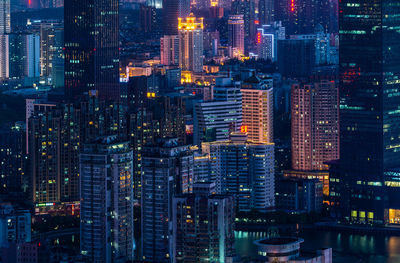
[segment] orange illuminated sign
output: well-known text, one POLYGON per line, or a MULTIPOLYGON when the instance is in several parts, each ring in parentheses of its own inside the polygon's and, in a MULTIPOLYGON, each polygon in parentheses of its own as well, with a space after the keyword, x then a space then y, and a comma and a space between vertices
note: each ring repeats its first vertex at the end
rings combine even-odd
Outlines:
POLYGON ((248 131, 248 126, 241 126, 241 132, 243 133, 247 133, 248 131))

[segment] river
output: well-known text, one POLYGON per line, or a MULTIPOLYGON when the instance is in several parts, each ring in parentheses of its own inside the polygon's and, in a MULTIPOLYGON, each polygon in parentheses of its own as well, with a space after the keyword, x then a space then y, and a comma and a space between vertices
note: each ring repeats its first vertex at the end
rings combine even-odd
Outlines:
MULTIPOLYGON (((308 229, 300 231, 299 236, 305 240, 302 245, 302 249, 311 250, 316 250, 323 247, 332 247, 333 251, 333 263, 400 263, 400 236, 394 236, 364 235, 343 233, 308 229)), ((266 233, 260 232, 247 232, 239 231, 235 233, 235 244, 237 254, 241 256, 241 261, 245 262, 251 258, 257 257, 257 248, 252 242, 265 237, 266 233)))

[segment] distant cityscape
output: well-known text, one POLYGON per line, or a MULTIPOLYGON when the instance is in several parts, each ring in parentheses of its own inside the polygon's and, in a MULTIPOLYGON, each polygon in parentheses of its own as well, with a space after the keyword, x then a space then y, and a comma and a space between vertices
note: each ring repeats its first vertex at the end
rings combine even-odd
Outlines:
POLYGON ((55 263, 202 262, 225 263, 249 262, 262 263, 400 262, 400 254, 392 249, 400 244, 400 188, 400 2, 395 0, 28 0, 0 0, 0 263, 55 263), (355 251, 356 238, 343 241, 347 234, 362 235, 370 240, 370 254, 355 251), (375 245, 375 236, 385 236, 384 241, 375 245), (328 236, 320 243, 325 233, 336 233, 337 237, 328 236))

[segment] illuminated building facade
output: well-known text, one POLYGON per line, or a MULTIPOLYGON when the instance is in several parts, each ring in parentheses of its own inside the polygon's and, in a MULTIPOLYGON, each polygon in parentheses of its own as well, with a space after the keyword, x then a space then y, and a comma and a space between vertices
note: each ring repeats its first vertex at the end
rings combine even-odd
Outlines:
POLYGON ((257 43, 256 41, 257 47, 258 57, 264 59, 273 61, 273 62, 277 60, 278 51, 278 40, 285 39, 285 27, 283 27, 281 22, 273 22, 272 24, 264 25, 257 29, 257 43))
POLYGON ((337 86, 334 81, 322 80, 311 83, 300 83, 292 85, 291 96, 291 114, 292 118, 291 122, 292 140, 292 169, 305 171, 322 170, 327 170, 328 168, 325 162, 338 159, 339 157, 339 127, 338 92, 337 86))
POLYGON ((193 190, 193 193, 180 195, 173 198, 173 232, 172 236, 173 248, 173 262, 219 262, 223 263, 227 262, 231 262, 235 252, 234 245, 234 225, 235 217, 234 200, 233 196, 213 194, 211 188, 213 184, 209 183, 201 183, 201 191, 193 190), (209 192, 204 191, 209 186, 209 192))
POLYGON ((160 48, 161 64, 166 65, 179 65, 179 36, 175 35, 166 35, 160 39, 160 48))
POLYGON ((400 34, 397 29, 400 25, 400 20, 398 16, 400 9, 399 2, 394 0, 374 1, 356 1, 342 0, 339 4, 340 52, 340 161, 334 169, 338 173, 333 177, 340 182, 335 193, 339 199, 338 208, 341 217, 356 222, 367 222, 380 223, 399 222, 398 213, 392 212, 400 210, 400 197, 398 170, 400 163, 400 114, 399 110, 400 98, 398 91, 400 87, 400 45, 399 40, 400 34))
POLYGON ((273 143, 273 79, 261 79, 255 76, 252 76, 244 81, 241 86, 242 100, 242 124, 247 130, 248 139, 253 142, 264 143, 273 143))
POLYGON ((0 48, 1 52, 0 53, 0 79, 8 78, 9 74, 8 59, 9 59, 8 50, 8 38, 7 34, 10 33, 11 29, 11 19, 10 4, 10 0, 4 0, 0 2, 0 48))
POLYGON ((119 81, 119 33, 118 0, 101 0, 97 1, 89 0, 70 0, 65 2, 64 10, 65 70, 65 94, 70 98, 74 98, 90 90, 98 90, 100 98, 104 98, 120 100, 119 81))
POLYGON ((252 0, 236 0, 232 1, 232 8, 231 10, 233 15, 243 15, 244 25, 245 49, 249 44, 254 43, 256 31, 256 26, 255 22, 256 20, 255 13, 255 9, 256 1, 252 0))
POLYGON ((187 71, 198 72, 202 72, 203 70, 203 18, 196 18, 192 14, 184 20, 181 18, 178 19, 179 39, 179 64, 182 70, 187 71))
POLYGON ((200 145, 201 141, 212 141, 227 140, 231 132, 239 132, 242 125, 242 95, 240 91, 240 85, 227 78, 217 78, 215 87, 214 88, 214 101, 209 101, 196 103, 194 107, 194 144, 200 145))
MULTIPOLYGON (((228 43, 231 48, 235 50, 238 56, 243 55, 244 55, 245 50, 244 45, 244 24, 243 15, 230 15, 228 21, 228 43)), ((235 51, 232 52, 235 53, 235 51)))
POLYGON ((117 136, 102 137, 82 147, 82 151, 79 157, 81 186, 80 197, 81 199, 80 210, 80 239, 81 253, 84 259, 89 262, 99 262, 110 263, 118 260, 129 261, 133 260, 134 250, 133 207, 133 189, 132 185, 133 163, 133 154, 128 142, 121 142, 117 140, 117 136))
POLYGON ((151 262, 170 262, 172 257, 171 253, 172 249, 172 241, 170 237, 172 233, 173 210, 172 205, 172 199, 174 195, 188 193, 192 192, 193 172, 193 153, 188 146, 183 146, 178 143, 178 139, 163 139, 152 145, 144 148, 142 155, 142 196, 141 200, 142 230, 142 256, 143 260, 151 262))
POLYGON ((211 181, 215 182, 217 193, 234 195, 235 199, 235 205, 238 211, 250 211, 253 209, 264 212, 275 207, 274 160, 274 144, 270 143, 257 143, 248 141, 246 133, 232 133, 229 141, 224 141, 206 142, 202 144, 202 151, 210 154, 211 164, 211 181))

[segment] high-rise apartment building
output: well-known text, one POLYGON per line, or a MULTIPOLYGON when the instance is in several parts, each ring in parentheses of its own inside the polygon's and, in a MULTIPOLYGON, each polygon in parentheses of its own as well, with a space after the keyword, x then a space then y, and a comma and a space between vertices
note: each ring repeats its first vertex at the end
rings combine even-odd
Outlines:
POLYGON ((115 135, 121 136, 126 134, 125 125, 125 113, 120 103, 107 102, 99 100, 96 96, 87 96, 73 103, 50 103, 27 101, 28 145, 31 176, 32 180, 31 185, 32 197, 37 209, 36 212, 40 213, 57 210, 62 205, 79 201, 79 154, 82 145, 91 141, 100 136, 115 135))
POLYGON ((166 35, 160 39, 160 48, 161 64, 166 65, 179 65, 179 36, 177 35, 166 35))
POLYGON ((285 27, 283 27, 281 22, 273 22, 272 24, 264 25, 257 29, 257 40, 256 42, 257 46, 257 50, 259 58, 275 61, 277 60, 278 50, 278 40, 285 39, 285 27))
POLYGON ((40 35, 36 34, 12 33, 7 36, 9 44, 8 50, 9 58, 8 60, 9 64, 8 66, 9 78, 17 79, 20 78, 40 78, 40 35))
POLYGON ((172 240, 170 236, 172 233, 173 212, 172 199, 175 194, 189 193, 192 189, 193 175, 193 154, 189 146, 182 146, 178 143, 178 139, 164 139, 153 145, 146 147, 142 153, 142 195, 141 199, 142 219, 142 258, 147 261, 154 262, 170 262, 172 257, 171 253, 172 249, 172 240))
POLYGON ((242 95, 240 91, 240 83, 237 83, 228 78, 217 78, 215 87, 214 88, 214 101, 199 102, 194 105, 194 143, 198 145, 203 141, 228 140, 230 132, 239 132, 242 124, 242 95))
POLYGON ((70 99, 90 90, 98 90, 100 98, 104 98, 120 100, 119 81, 119 33, 118 0, 102 0, 98 1, 86 0, 71 0, 65 1, 64 12, 65 68, 65 93, 70 99))
POLYGON ((228 39, 229 45, 233 50, 233 56, 236 57, 241 56, 239 55, 244 55, 245 50, 244 41, 245 36, 244 31, 244 24, 243 15, 230 15, 228 21, 228 39))
POLYGON ((180 195, 173 198, 172 211, 173 209, 173 233, 171 237, 173 244, 172 262, 219 262, 223 263, 227 262, 231 262, 234 254, 234 223, 235 217, 234 200, 233 196, 225 195, 212 194, 212 187, 213 183, 201 183, 194 185, 193 193, 180 195), (200 185, 198 191, 196 185, 200 185))
POLYGON ((131 261, 134 257, 133 200, 133 186, 132 182, 133 168, 133 154, 128 142, 122 142, 117 139, 117 136, 106 136, 83 146, 82 151, 79 157, 81 189, 80 194, 81 201, 80 206, 80 218, 81 222, 80 233, 80 238, 81 253, 84 259, 90 262, 102 262, 106 263, 131 261))
POLYGON ((258 9, 259 13, 258 14, 259 20, 261 25, 265 25, 274 23, 275 21, 275 0, 260 0, 258 3, 258 9))
POLYGON ((217 193, 226 193, 234 195, 235 199, 235 205, 238 211, 250 211, 253 209, 264 212, 275 207, 274 186, 274 144, 270 143, 257 143, 248 141, 246 133, 232 133, 230 140, 225 141, 207 142, 202 144, 202 151, 210 154, 211 164, 211 181, 215 182, 217 193))
POLYGON ((273 143, 273 82, 272 78, 262 79, 254 75, 243 82, 241 87, 242 99, 242 130, 247 132, 249 140, 253 142, 266 143, 273 143))
POLYGON ((322 170, 327 170, 327 166, 324 162, 339 159, 339 125, 338 92, 337 85, 334 81, 324 80, 318 80, 312 83, 299 83, 292 85, 291 96, 291 114, 292 118, 291 122, 292 146, 292 169, 305 171, 322 170))
POLYGON ((64 43, 64 32, 62 24, 57 22, 44 22, 40 24, 40 59, 41 75, 45 78, 46 82, 53 85, 58 87, 65 85, 60 83, 64 76, 60 76, 60 71, 63 71, 64 59, 63 49, 64 43))
POLYGON ((396 17, 400 10, 399 2, 394 0, 372 1, 341 1, 339 3, 340 51, 340 84, 339 88, 340 100, 340 160, 334 169, 335 173, 331 174, 332 180, 339 180, 333 192, 338 199, 336 204, 339 208, 337 214, 341 217, 355 222, 400 223, 400 190, 398 181, 399 177, 400 155, 399 147, 400 143, 400 111, 400 97, 397 91, 400 87, 399 81, 400 69, 400 45, 398 41, 400 33, 395 29, 400 26, 400 20, 396 17))
POLYGON ((7 34, 10 33, 11 29, 11 21, 10 4, 10 0, 3 0, 0 4, 0 51, 1 49, 0 56, 0 79, 8 78, 9 74, 8 61, 9 54, 8 56, 8 38, 7 34))
POLYGON ((199 72, 203 72, 203 29, 204 27, 203 22, 203 18, 197 18, 191 13, 189 17, 183 18, 178 18, 179 40, 179 64, 182 70, 186 71, 199 72))
POLYGON ((256 1, 254 0, 235 0, 233 1, 232 2, 232 14, 237 15, 243 15, 244 25, 245 47, 246 48, 249 44, 254 43, 256 31, 256 16, 255 9, 256 1))

